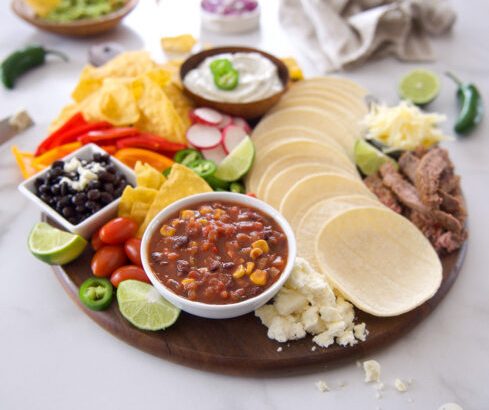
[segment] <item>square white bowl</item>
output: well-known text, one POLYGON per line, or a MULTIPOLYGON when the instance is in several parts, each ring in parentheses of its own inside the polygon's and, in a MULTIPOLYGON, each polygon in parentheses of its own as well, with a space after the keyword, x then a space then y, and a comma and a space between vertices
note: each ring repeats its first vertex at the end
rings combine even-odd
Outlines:
MULTIPOLYGON (((67 230, 80 235, 88 239, 94 231, 104 223, 116 216, 120 197, 114 200, 77 225, 73 225, 54 209, 49 205, 40 199, 35 193, 35 180, 45 175, 51 167, 48 167, 24 181, 18 187, 19 191, 34 203, 46 214, 57 222, 67 230)), ((62 158, 63 161, 68 161, 74 157, 86 160, 92 160, 94 153, 107 154, 104 150, 94 144, 87 144, 70 154, 62 158)), ((115 168, 126 177, 128 183, 134 186, 136 185, 136 178, 133 170, 111 155, 110 159, 115 168)))

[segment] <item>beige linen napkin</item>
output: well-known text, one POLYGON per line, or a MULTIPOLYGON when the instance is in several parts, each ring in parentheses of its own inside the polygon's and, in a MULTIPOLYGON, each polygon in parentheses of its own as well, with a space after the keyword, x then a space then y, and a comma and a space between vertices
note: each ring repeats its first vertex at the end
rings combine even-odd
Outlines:
POLYGON ((369 58, 389 55, 393 55, 403 61, 432 61, 434 56, 429 43, 428 36, 441 34, 450 29, 455 20, 455 13, 446 0, 281 0, 279 15, 281 23, 287 32, 316 67, 322 71, 334 71, 362 64, 369 58))

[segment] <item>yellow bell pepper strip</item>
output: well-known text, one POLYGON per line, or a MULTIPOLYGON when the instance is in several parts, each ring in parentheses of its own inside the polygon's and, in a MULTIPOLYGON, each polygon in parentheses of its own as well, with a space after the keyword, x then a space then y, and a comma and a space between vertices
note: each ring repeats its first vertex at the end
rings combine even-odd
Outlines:
POLYGON ((18 166, 23 178, 26 179, 38 172, 36 168, 31 164, 34 158, 34 154, 27 152, 20 151, 17 146, 12 146, 11 151, 14 156, 18 166))
POLYGON ((173 164, 173 160, 163 155, 154 152, 149 150, 138 148, 124 148, 117 151, 114 156, 122 162, 133 169, 137 161, 141 161, 143 163, 147 163, 160 172, 161 172, 169 167, 173 164))
POLYGON ((49 166, 54 162, 62 158, 80 148, 83 145, 79 142, 71 142, 73 143, 66 144, 53 148, 38 156, 34 158, 32 164, 36 169, 41 170, 49 166))

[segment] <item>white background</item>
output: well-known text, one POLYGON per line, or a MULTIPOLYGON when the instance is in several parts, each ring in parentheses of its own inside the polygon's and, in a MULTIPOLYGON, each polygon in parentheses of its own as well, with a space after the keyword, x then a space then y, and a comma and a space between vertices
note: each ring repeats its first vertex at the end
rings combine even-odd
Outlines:
MULTIPOLYGON (((382 364, 382 378, 386 385, 382 398, 377 400, 373 386, 364 384, 362 371, 353 362, 342 367, 296 377, 258 378, 239 378, 204 372, 176 365, 151 356, 121 342, 99 327, 77 309, 65 294, 49 268, 32 257, 25 246, 30 227, 39 219, 39 212, 15 190, 21 178, 10 152, 12 143, 31 151, 45 135, 48 124, 67 100, 86 58, 87 47, 94 42, 117 40, 130 49, 147 48, 160 60, 165 59, 159 47, 160 36, 189 32, 212 44, 247 44, 260 47, 279 56, 297 54, 277 20, 277 1, 263 0, 262 31, 240 37, 218 37, 200 31, 197 1, 162 0, 159 7, 151 0, 142 0, 140 5, 115 32, 96 39, 80 40, 66 39, 37 31, 16 18, 9 10, 7 0, 0 4, 0 58, 28 43, 36 42, 67 52, 72 58, 68 64, 53 62, 23 77, 13 93, 0 89, 0 118, 25 106, 37 122, 35 127, 0 147, 0 409, 60 409, 85 410, 89 408, 146 409, 285 409, 289 408, 342 409, 436 409, 445 402, 455 401, 467 409, 489 409, 489 389, 486 384, 489 373, 489 274, 487 266, 488 242, 489 135, 487 121, 471 136, 449 144, 450 153, 462 178, 470 215, 470 243, 466 261, 459 278, 446 298, 432 315, 398 342, 373 356, 382 364), (395 377, 413 378, 414 382, 408 393, 400 394, 392 386, 395 377), (320 393, 313 384, 320 379, 325 380, 332 389, 329 393, 320 393)), ((488 103, 489 71, 488 23, 489 4, 486 0, 458 1, 453 2, 458 12, 458 20, 451 35, 433 41, 439 61, 428 67, 442 74, 447 68, 478 85, 488 103)), ((401 75, 415 66, 389 59, 368 64, 357 70, 345 74, 369 88, 373 94, 390 103, 397 102, 396 85, 401 75)), ((453 85, 442 76, 442 93, 430 108, 448 114, 447 131, 451 128, 456 110, 453 85)), ((319 74, 302 60, 307 75, 319 74)))

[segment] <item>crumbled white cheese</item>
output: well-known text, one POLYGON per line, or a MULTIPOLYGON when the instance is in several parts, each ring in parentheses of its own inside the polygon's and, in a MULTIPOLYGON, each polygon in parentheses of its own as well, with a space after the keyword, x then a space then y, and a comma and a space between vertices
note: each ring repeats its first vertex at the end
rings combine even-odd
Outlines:
POLYGON ((315 383, 315 384, 317 388, 320 392, 324 392, 329 391, 329 387, 324 380, 320 380, 315 383))
POLYGON ((282 352, 283 348, 280 346, 275 350, 278 352, 282 352))
POLYGON ((313 342, 322 347, 327 347, 335 343, 344 346, 352 346, 360 340, 364 341, 368 333, 364 323, 354 324, 354 310, 353 305, 340 296, 336 297, 324 275, 314 270, 308 262, 301 258, 297 258, 295 263, 294 270, 285 285, 276 296, 272 304, 265 305, 255 311, 255 315, 260 318, 263 324, 268 327, 268 337, 281 342, 302 338, 308 333, 313 335, 313 342))
POLYGON ((68 173, 78 173, 78 179, 76 180, 71 179, 65 176, 60 179, 60 183, 65 183, 73 189, 77 191, 81 191, 85 189, 88 184, 92 181, 98 179, 97 173, 105 170, 105 168, 100 164, 96 162, 91 162, 84 165, 78 158, 74 157, 69 161, 65 162, 64 167, 64 171, 68 173))
POLYGON ((316 346, 312 346, 311 349, 312 352, 316 351, 317 347, 316 346))
POLYGON ((376 391, 376 395, 375 395, 377 399, 381 399, 383 396, 381 392, 380 391, 376 391))
POLYGON ((395 388, 400 392, 406 392, 408 389, 408 384, 398 378, 396 378, 394 384, 395 388))
POLYGON ((21 110, 16 113, 9 117, 8 124, 15 129, 20 132, 30 127, 33 123, 33 121, 26 110, 21 110))
POLYGON ((379 382, 374 386, 376 390, 381 391, 385 388, 383 387, 385 387, 383 382, 379 382))
POLYGON ((379 363, 377 361, 373 360, 369 360, 364 362, 363 363, 363 368, 365 372, 365 381, 366 383, 373 382, 379 382, 380 380, 381 367, 379 363))
POLYGON ((451 402, 447 403, 446 403, 441 406, 440 406, 438 410, 463 410, 463 408, 459 405, 455 403, 451 402))

